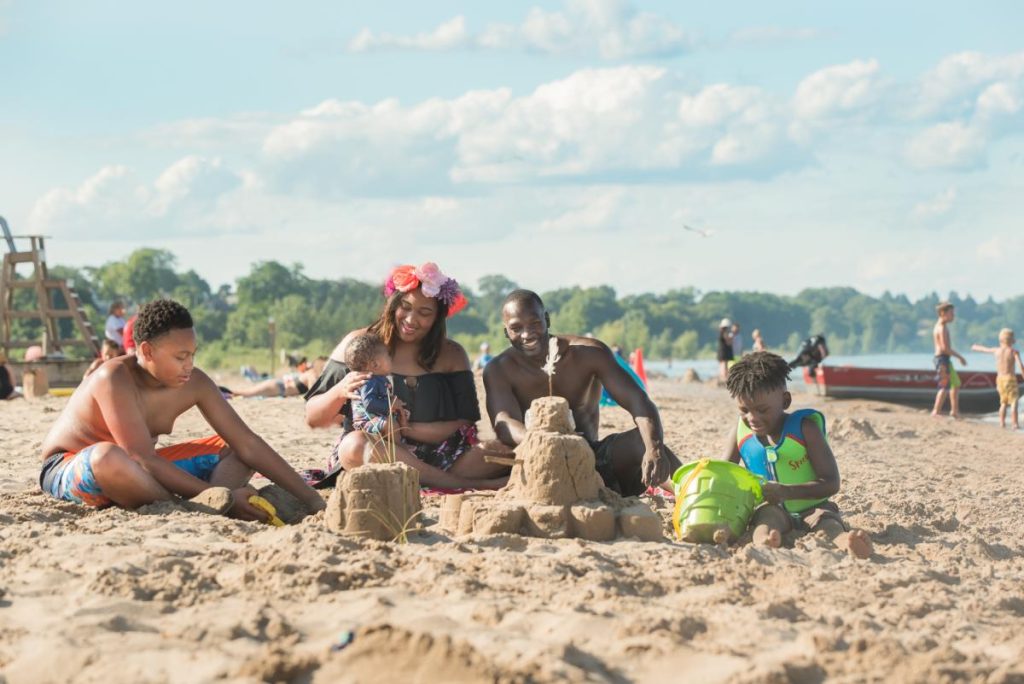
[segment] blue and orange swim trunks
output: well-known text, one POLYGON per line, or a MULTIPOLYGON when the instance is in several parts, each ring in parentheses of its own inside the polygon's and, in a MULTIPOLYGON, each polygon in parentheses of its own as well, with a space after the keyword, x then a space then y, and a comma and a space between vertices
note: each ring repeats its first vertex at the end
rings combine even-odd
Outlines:
MULTIPOLYGON (((112 500, 104 495, 95 478, 92 465, 96 444, 75 452, 57 452, 44 460, 40 476, 40 486, 43 491, 56 499, 96 507, 111 506, 112 500)), ((209 482, 216 467, 220 461, 222 452, 227 445, 220 436, 213 436, 157 449, 156 454, 182 470, 202 480, 209 482)))

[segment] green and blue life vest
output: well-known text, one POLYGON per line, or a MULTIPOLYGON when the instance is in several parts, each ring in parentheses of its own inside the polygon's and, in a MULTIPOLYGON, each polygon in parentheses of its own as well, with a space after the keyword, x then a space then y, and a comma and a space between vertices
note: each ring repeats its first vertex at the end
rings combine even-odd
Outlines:
MULTIPOLYGON (((802 424, 804 419, 809 417, 816 423, 826 437, 825 418, 819 411, 812 409, 801 409, 790 414, 784 423, 781 440, 775 445, 763 445, 742 418, 738 420, 736 440, 742 462, 749 471, 767 480, 786 485, 804 484, 815 481, 818 477, 808 459, 802 424)), ((796 499, 783 501, 783 506, 791 513, 798 513, 826 501, 828 497, 819 499, 796 499)))

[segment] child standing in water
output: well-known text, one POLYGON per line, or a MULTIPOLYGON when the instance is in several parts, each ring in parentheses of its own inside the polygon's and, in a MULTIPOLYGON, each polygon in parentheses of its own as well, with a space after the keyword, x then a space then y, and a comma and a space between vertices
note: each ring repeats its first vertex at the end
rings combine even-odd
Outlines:
POLYGON ((836 505, 828 499, 839 491, 840 481, 837 463, 826 438, 824 416, 817 410, 804 409, 788 413, 792 398, 787 386, 790 370, 785 359, 768 352, 755 352, 734 363, 728 374, 727 388, 737 403, 740 415, 735 430, 730 429, 726 458, 733 463, 741 463, 749 470, 765 480, 762 489, 765 502, 755 510, 751 523, 754 544, 780 547, 783 534, 792 531, 824 531, 838 548, 844 549, 857 558, 868 558, 872 552, 872 542, 864 531, 850 529, 843 520, 836 505))
POLYGON ((938 377, 938 389, 932 415, 937 417, 942 409, 948 392, 950 400, 950 417, 959 418, 959 393, 960 381, 952 362, 953 357, 958 358, 962 365, 966 366, 966 361, 964 357, 953 349, 951 345, 948 324, 955 320, 955 306, 946 300, 937 305, 938 319, 933 329, 934 353, 934 362, 938 377))
POLYGON ((766 351, 767 348, 764 342, 763 338, 759 329, 755 329, 752 333, 752 351, 756 352, 761 351, 766 351))
POLYGON ((1019 367, 1024 376, 1024 364, 1021 360, 1020 353, 1014 348, 1015 340, 1015 332, 1011 329, 1005 328, 1000 331, 999 338, 999 347, 993 348, 977 344, 972 345, 972 350, 982 352, 994 354, 997 368, 997 386, 1000 398, 999 418, 1001 427, 1006 428, 1006 414, 1009 407, 1012 411, 1012 422, 1014 431, 1019 429, 1018 410, 1019 388, 1014 368, 1019 367))

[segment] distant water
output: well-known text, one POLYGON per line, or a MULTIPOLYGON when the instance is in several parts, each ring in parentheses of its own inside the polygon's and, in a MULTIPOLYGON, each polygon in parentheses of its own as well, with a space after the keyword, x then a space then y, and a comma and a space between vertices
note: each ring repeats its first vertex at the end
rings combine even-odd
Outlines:
MULTIPOLYGON (((934 369, 932 355, 923 353, 897 353, 895 354, 837 355, 828 357, 822 365, 831 366, 844 366, 910 369, 934 369)), ((650 372, 656 372, 672 378, 681 377, 689 369, 693 368, 702 379, 716 377, 718 372, 718 361, 711 359, 675 360, 670 361, 661 360, 645 360, 645 369, 650 372)), ((991 372, 996 372, 993 354, 987 354, 967 351, 962 352, 967 361, 967 369, 991 372)), ((801 369, 796 369, 793 374, 792 389, 797 392, 804 389, 801 369)), ((998 423, 998 415, 994 413, 976 416, 983 421, 998 423)), ((958 370, 965 367, 954 361, 958 370)))

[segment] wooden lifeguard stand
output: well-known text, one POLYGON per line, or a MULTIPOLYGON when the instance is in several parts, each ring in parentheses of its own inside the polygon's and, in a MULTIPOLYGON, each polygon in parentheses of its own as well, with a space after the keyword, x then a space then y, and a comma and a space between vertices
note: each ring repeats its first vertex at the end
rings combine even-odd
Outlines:
POLYGON ((46 263, 45 237, 36 235, 16 237, 30 240, 30 250, 19 251, 6 221, 0 216, 0 224, 7 246, 0 272, 0 345, 7 354, 12 349, 24 349, 42 342, 44 355, 63 354, 65 347, 72 346, 84 347, 90 356, 100 356, 100 341, 87 317, 78 295, 65 279, 50 279, 46 263), (43 321, 43 340, 12 339, 12 324, 15 319, 34 319, 43 321), (15 292, 20 289, 33 289, 35 294, 33 308, 15 309, 15 292), (78 333, 76 337, 63 338, 59 322, 62 318, 74 321, 73 331, 78 333), (33 265, 33 271, 30 276, 18 278, 17 270, 19 263, 33 265), (55 302, 58 298, 53 295, 57 292, 61 293, 65 307, 58 307, 55 302))

